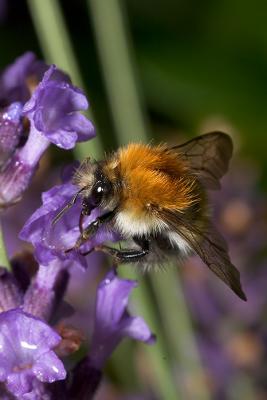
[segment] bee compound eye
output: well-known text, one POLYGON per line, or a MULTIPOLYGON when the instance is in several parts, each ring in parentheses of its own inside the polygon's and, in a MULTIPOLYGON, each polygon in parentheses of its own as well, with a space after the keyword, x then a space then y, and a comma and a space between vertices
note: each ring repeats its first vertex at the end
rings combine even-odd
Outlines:
POLYGON ((85 199, 84 198, 84 203, 88 204, 90 206, 91 210, 94 208, 99 206, 103 201, 104 197, 107 198, 110 194, 112 191, 112 187, 110 182, 106 179, 101 179, 96 182, 92 188, 91 191, 90 195, 85 199))
POLYGON ((91 200, 92 204, 96 207, 97 206, 101 203, 103 196, 103 195, 105 191, 104 185, 100 182, 98 182, 94 187, 91 194, 91 200))

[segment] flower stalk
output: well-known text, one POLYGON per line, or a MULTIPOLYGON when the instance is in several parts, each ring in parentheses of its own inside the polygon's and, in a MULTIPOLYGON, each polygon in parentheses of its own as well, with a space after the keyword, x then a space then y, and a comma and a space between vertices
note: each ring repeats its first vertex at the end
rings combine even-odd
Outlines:
POLYGON ((9 271, 11 271, 11 267, 7 254, 7 252, 4 241, 2 227, 0 223, 0 264, 1 266, 9 271))

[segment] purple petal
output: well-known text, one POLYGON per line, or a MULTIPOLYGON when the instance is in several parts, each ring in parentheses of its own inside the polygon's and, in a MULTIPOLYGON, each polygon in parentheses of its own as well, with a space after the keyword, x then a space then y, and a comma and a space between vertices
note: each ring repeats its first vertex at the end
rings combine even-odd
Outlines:
MULTIPOLYGON (((53 219, 57 213, 71 198, 75 194, 77 190, 75 186, 69 183, 65 183, 67 184, 59 185, 54 187, 48 191, 42 194, 42 206, 35 211, 30 218, 25 224, 20 234, 20 238, 23 240, 28 240, 34 245, 41 243, 47 228, 49 228, 45 225, 50 225, 53 219)), ((79 222, 77 218, 76 223, 79 222)), ((78 213, 77 216, 78 219, 78 213)))
POLYGON ((64 379, 64 368, 62 364, 55 355, 51 356, 51 349, 55 347, 61 340, 60 336, 42 321, 18 309, 14 309, 0 314, 0 379, 2 382, 6 381, 10 391, 16 395, 25 393, 31 390, 30 383, 34 374, 39 380, 41 376, 43 381, 50 382, 59 379, 64 379))
POLYGON ((119 279, 113 271, 108 273, 105 279, 101 282, 99 286, 97 295, 96 312, 96 316, 103 314, 103 305, 105 308, 104 313, 106 314, 102 316, 105 318, 100 320, 96 319, 96 321, 101 323, 101 328, 103 328, 103 324, 107 323, 109 327, 111 323, 116 324, 119 322, 123 315, 128 303, 129 296, 133 288, 137 287, 137 282, 132 280, 119 279))
POLYGON ((51 383, 57 380, 62 380, 66 378, 66 372, 64 368, 63 364, 55 354, 53 351, 49 351, 40 357, 35 363, 32 369, 33 373, 36 377, 36 378, 42 382, 47 382, 51 383))
POLYGON ((30 391, 19 396, 19 399, 24 400, 41 400, 39 399, 46 400, 50 400, 54 398, 62 399, 66 399, 63 393, 60 393, 60 396, 57 397, 52 394, 53 389, 51 383, 50 385, 46 385, 46 384, 41 382, 35 378, 33 374, 32 373, 31 380, 31 386, 30 391))
POLYGON ((36 106, 36 104, 38 100, 38 96, 40 95, 40 91, 45 88, 51 78, 51 81, 58 81, 59 83, 64 82, 68 85, 71 82, 69 77, 61 71, 57 69, 55 65, 51 65, 46 71, 43 75, 42 79, 35 91, 33 93, 31 97, 24 106, 23 112, 26 114, 34 110, 36 106))
POLYGON ((15 373, 10 373, 7 379, 7 389, 19 399, 26 393, 31 391, 32 387, 33 375, 31 371, 30 372, 26 371, 27 372, 15 373))
POLYGON ((30 99, 25 105, 23 111, 26 116, 30 119, 31 123, 38 131, 46 136, 48 140, 60 147, 65 149, 69 149, 74 147, 77 141, 87 140, 93 137, 95 133, 92 123, 79 113, 80 110, 84 110, 88 108, 88 102, 82 91, 69 83, 69 81, 62 79, 54 79, 55 74, 58 74, 56 67, 53 64, 45 74, 43 79, 40 83, 30 99))
POLYGON ((127 336, 140 341, 144 342, 148 344, 153 344, 155 341, 155 336, 150 334, 152 333, 151 332, 144 320, 140 317, 128 317, 128 318, 124 320, 121 328, 124 336, 127 336), (125 327, 122 326, 124 325, 125 327))
POLYGON ((53 219, 59 211, 71 198, 77 189, 74 185, 67 183, 53 188, 47 192, 43 193, 42 197, 43 205, 38 209, 35 212, 26 223, 20 234, 20 239, 30 241, 36 249, 36 257, 42 264, 47 265, 49 262, 57 257, 63 260, 70 259, 82 265, 86 263, 85 258, 81 256, 76 252, 64 253, 68 248, 74 246, 79 234, 78 224, 80 212, 80 208, 78 204, 74 205, 64 217, 56 224, 52 225, 53 219))
POLYGON ((91 132, 91 136, 92 138, 95 134, 95 130, 94 126, 91 121, 86 118, 83 114, 74 114, 66 117, 66 122, 68 117, 68 123, 70 127, 72 130, 76 130, 78 134, 78 141, 84 141, 88 140, 88 132, 91 132))
POLYGON ((46 136, 49 141, 57 146, 66 150, 69 150, 73 148, 78 140, 78 136, 76 132, 67 131, 63 129, 58 129, 57 131, 49 132, 46 133, 46 136))
POLYGON ((90 352, 90 360, 93 366, 98 369, 102 368, 106 360, 119 343, 125 337, 130 337, 150 344, 154 342, 154 337, 143 319, 139 317, 130 317, 127 311, 127 307, 130 294, 133 288, 137 286, 137 282, 118 278, 114 271, 107 274, 106 278, 101 282, 98 288, 97 295, 95 313, 95 323, 90 352))

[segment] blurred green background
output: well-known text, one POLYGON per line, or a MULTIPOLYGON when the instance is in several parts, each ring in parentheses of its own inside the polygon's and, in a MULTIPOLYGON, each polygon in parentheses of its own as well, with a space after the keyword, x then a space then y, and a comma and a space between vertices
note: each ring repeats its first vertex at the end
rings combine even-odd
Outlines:
MULTIPOLYGON (((242 146, 242 151, 252 157, 260 158, 265 167, 266 163, 264 140, 266 135, 267 121, 266 115, 267 89, 266 69, 267 65, 267 32, 266 25, 267 7, 266 2, 258 0, 252 2, 235 0, 207 1, 178 0, 152 1, 129 0, 122 2, 130 33, 134 59, 144 106, 153 127, 153 136, 157 139, 165 139, 168 129, 178 129, 187 134, 195 134, 203 130, 203 124, 213 118, 217 118, 232 126, 239 136, 242 146)), ((60 1, 74 50, 99 128, 106 140, 111 137, 113 128, 107 103, 92 24, 88 13, 87 2, 82 0, 70 1, 60 1)), ((1 32, 1 54, 0 63, 2 68, 25 50, 31 49, 41 56, 42 52, 25 1, 10 0, 6 2, 6 16, 2 17, 1 32)), ((114 146, 113 141, 109 139, 109 146, 114 146)))
MULTIPOLYGON (((222 196, 214 199, 217 219, 230 243, 230 249, 252 296, 249 305, 238 305, 237 300, 211 276, 207 281, 192 264, 182 275, 182 287, 175 268, 160 277, 142 278, 140 290, 136 295, 137 306, 150 322, 158 336, 158 344, 147 352, 128 343, 116 353, 107 370, 106 390, 99 394, 99 399, 215 399, 267 399, 267 373, 266 368, 267 340, 265 314, 267 299, 264 271, 267 267, 265 241, 266 225, 267 124, 267 2, 259 0, 253 2, 237 0, 210 1, 182 0, 124 0, 63 0, 59 2, 55 0, 0 0, 1 48, 0 67, 3 68, 24 52, 30 50, 69 72, 75 84, 82 86, 89 98, 98 134, 97 144, 79 147, 74 157, 81 157, 88 153, 99 155, 131 140, 177 143, 192 136, 213 130, 222 130, 231 134, 235 143, 236 157, 222 196), (193 301, 190 292, 196 293, 201 285, 203 293, 193 301), (201 298, 204 304, 200 311, 197 306, 201 298), (215 304, 213 312, 209 311, 209 302, 215 304), (208 300, 203 301, 203 295, 209 293, 208 300), (255 283, 253 290, 248 286, 251 281, 255 283), (256 317, 247 319, 248 312, 256 317), (138 359, 131 368, 133 357, 138 359), (257 273, 260 277, 261 286, 257 280, 257 273)), ((61 163, 63 157, 72 158, 53 148, 51 152, 53 165, 61 163)))

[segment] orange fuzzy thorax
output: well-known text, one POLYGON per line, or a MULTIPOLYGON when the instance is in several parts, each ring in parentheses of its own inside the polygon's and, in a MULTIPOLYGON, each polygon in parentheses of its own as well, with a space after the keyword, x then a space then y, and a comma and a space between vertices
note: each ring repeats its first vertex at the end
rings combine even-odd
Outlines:
POLYGON ((136 144, 131 144, 126 147, 119 150, 112 159, 108 162, 107 167, 110 171, 110 166, 115 164, 122 181, 122 186, 121 205, 124 210, 129 210, 131 214, 137 217, 141 217, 144 213, 156 208, 164 208, 183 212, 196 201, 195 193, 196 181, 190 174, 188 167, 184 161, 177 156, 177 154, 161 145, 154 147, 148 145, 136 144))

